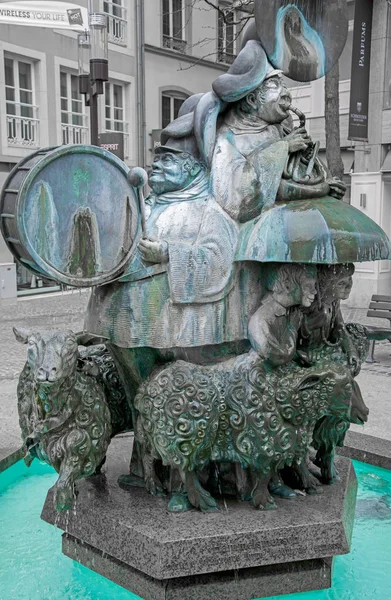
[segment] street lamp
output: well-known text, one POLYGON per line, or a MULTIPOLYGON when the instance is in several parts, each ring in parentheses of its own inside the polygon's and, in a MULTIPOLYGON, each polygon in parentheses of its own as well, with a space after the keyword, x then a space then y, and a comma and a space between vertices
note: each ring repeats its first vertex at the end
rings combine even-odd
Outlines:
POLYGON ((98 95, 103 94, 104 90, 103 82, 108 81, 108 49, 107 26, 107 16, 103 13, 95 12, 89 14, 89 19, 90 31, 78 35, 78 42, 79 85, 79 92, 84 95, 85 101, 85 105, 90 107, 90 127, 91 145, 98 145, 98 95), (88 63, 89 57, 89 70, 85 67, 88 63))

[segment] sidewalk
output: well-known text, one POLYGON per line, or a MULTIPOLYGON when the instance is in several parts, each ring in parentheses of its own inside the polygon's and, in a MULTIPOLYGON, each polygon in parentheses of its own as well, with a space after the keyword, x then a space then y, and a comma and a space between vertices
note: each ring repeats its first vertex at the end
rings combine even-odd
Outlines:
MULTIPOLYGON (((40 331, 69 328, 76 332, 82 330, 84 315, 89 296, 88 291, 76 291, 70 293, 35 296, 18 300, 16 305, 1 307, 0 322, 0 461, 20 448, 21 443, 18 419, 16 390, 19 374, 26 360, 26 347, 16 341, 12 330, 13 326, 40 331)), ((371 364, 365 363, 357 380, 361 388, 364 399, 370 410, 369 422, 363 427, 352 425, 350 430, 391 441, 391 399, 389 390, 391 386, 391 344, 387 341, 376 344, 375 358, 378 362, 371 364)), ((389 327, 389 322, 385 320, 366 318, 366 309, 351 309, 343 307, 345 322, 354 321, 364 324, 389 327)))

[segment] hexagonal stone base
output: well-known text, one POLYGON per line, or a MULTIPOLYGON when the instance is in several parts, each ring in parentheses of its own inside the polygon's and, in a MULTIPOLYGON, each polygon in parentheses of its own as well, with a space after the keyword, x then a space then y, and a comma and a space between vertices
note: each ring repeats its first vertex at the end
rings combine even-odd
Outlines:
POLYGON ((250 504, 227 499, 221 502, 221 512, 204 514, 194 510, 183 514, 167 513, 167 498, 155 498, 139 487, 126 492, 117 485, 118 475, 125 473, 130 453, 130 438, 113 440, 108 458, 106 474, 79 481, 76 511, 70 511, 67 523, 64 515, 57 519, 50 490, 41 516, 44 520, 68 531, 63 540, 64 553, 148 600, 210 598, 243 600, 329 587, 331 583, 331 557, 349 552, 353 525, 357 483, 351 461, 341 457, 336 460, 341 479, 336 485, 323 487, 323 494, 276 501, 279 509, 265 512, 255 510, 250 504))

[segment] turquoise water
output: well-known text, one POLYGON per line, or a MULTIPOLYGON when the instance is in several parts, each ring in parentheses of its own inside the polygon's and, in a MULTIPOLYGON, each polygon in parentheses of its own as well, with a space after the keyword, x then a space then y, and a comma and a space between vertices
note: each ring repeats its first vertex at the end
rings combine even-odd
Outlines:
MULTIPOLYGON (((138 600, 136 596, 72 561, 61 553, 61 531, 42 521, 40 515, 47 491, 54 483, 57 477, 51 468, 35 461, 28 470, 22 461, 0 475, 0 600, 138 600)), ((356 462, 355 467, 360 482, 352 549, 350 555, 339 557, 335 560, 332 590, 294 594, 277 598, 287 600, 391 600, 391 471, 356 462)))

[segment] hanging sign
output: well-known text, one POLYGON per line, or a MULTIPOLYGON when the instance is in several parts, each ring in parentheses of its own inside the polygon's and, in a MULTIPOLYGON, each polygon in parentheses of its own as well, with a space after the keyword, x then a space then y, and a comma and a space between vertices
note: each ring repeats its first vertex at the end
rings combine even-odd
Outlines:
POLYGON ((99 146, 104 149, 109 151, 115 155, 122 160, 124 160, 124 137, 123 133, 119 132, 109 132, 105 133, 101 133, 99 136, 99 146))
POLYGON ((350 106, 349 117, 349 129, 348 140, 368 141, 368 120, 369 98, 370 64, 371 41, 372 31, 373 0, 356 0, 355 9, 351 76, 350 106))
POLYGON ((65 29, 82 32, 89 29, 88 20, 88 13, 86 8, 70 3, 45 1, 25 0, 26 1, 6 2, 0 4, 0 24, 19 25, 51 28, 58 29, 65 29))

